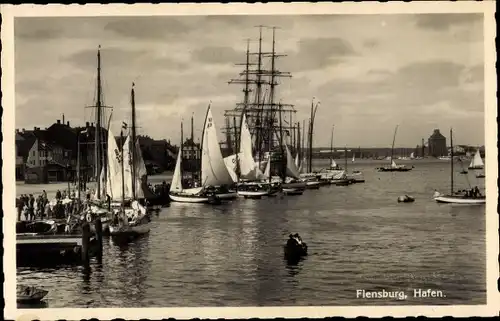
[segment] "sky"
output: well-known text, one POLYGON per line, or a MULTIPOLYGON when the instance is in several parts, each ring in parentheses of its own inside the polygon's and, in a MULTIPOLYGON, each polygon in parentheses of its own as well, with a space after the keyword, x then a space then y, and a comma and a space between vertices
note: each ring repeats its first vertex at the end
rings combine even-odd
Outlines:
MULTIPOLYGON (((159 139, 166 138, 177 144, 180 138, 180 121, 184 120, 186 135, 190 130, 190 117, 195 114, 195 137, 200 137, 207 105, 211 102, 217 128, 223 127, 223 111, 232 108, 244 98, 240 86, 227 84, 230 79, 237 77, 245 60, 246 40, 251 39, 251 49, 257 49, 258 25, 276 26, 276 50, 287 55, 278 59, 277 69, 292 73, 292 78, 282 80, 277 95, 283 102, 295 105, 297 121, 308 119, 312 97, 320 103, 316 116, 314 145, 326 147, 330 145, 330 132, 334 125, 334 146, 390 147, 395 126, 399 125, 395 146, 412 147, 429 137, 436 127, 448 138, 450 126, 454 131, 454 141, 458 144, 484 145, 484 69, 483 14, 373 14, 365 15, 226 16, 80 17, 15 18, 15 76, 16 128, 48 127, 63 115, 74 126, 93 120, 90 111, 84 107, 93 104, 96 88, 96 49, 101 45, 103 87, 105 104, 113 107, 112 130, 118 135, 122 121, 130 119, 130 85, 135 81, 138 132, 159 139)), ((263 29, 264 50, 271 50, 271 30, 263 29)))

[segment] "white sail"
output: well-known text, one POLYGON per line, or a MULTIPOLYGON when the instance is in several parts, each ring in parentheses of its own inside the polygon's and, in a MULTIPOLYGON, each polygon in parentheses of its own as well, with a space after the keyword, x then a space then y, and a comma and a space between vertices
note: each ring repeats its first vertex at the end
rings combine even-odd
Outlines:
POLYGON ((182 184, 182 158, 181 151, 179 148, 179 150, 172 180, 169 192, 172 193, 181 193, 185 195, 196 195, 203 191, 203 187, 199 187, 186 189, 183 189, 182 184))
POLYGON ((238 179, 236 172, 237 164, 237 158, 241 157, 241 153, 237 154, 238 155, 235 154, 231 155, 224 158, 224 162, 229 173, 232 179, 236 182, 238 179))
POLYGON ((306 166, 305 166, 307 161, 305 156, 304 156, 300 165, 298 169, 299 173, 304 173, 305 171, 306 166))
POLYGON ((268 179, 270 178, 270 166, 271 164, 270 159, 269 159, 266 164, 265 170, 263 175, 264 175, 265 178, 268 179))
POLYGON ((242 177, 248 179, 253 180, 260 179, 264 178, 264 174, 260 170, 258 165, 255 161, 253 157, 252 148, 252 139, 251 135, 246 118, 246 115, 243 115, 241 124, 240 143, 240 151, 238 155, 238 159, 240 173, 242 177))
POLYGON ((414 153, 413 151, 410 155, 410 158, 413 159, 415 158, 414 153))
POLYGON ((337 164, 334 159, 331 159, 330 164, 330 168, 337 168, 338 165, 337 164))
POLYGON ((182 163, 182 158, 181 151, 179 148, 175 169, 173 175, 171 184, 170 188, 170 192, 183 192, 182 185, 181 169, 182 163))
POLYGON ((297 153, 295 159, 295 165, 298 169, 300 166, 300 164, 299 153, 297 153))
POLYGON ((147 176, 147 171, 144 160, 142 156, 142 152, 140 146, 139 139, 137 139, 135 145, 135 158, 134 162, 135 170, 136 198, 141 199, 139 198, 144 198, 144 192, 142 188, 142 181, 144 176, 148 177, 147 176))
POLYGON ((469 166, 469 168, 476 168, 481 169, 485 166, 484 165, 482 158, 481 158, 479 149, 477 149, 475 154, 469 166))
POLYGON ((290 151, 286 143, 285 145, 287 162, 286 173, 287 176, 292 177, 298 179, 300 178, 300 173, 298 169, 295 165, 290 151))
POLYGON ((245 114, 244 116, 243 114, 241 123, 240 140, 240 150, 238 155, 238 159, 240 172, 242 177, 247 177, 253 172, 255 172, 256 166, 253 158, 252 151, 252 140, 250 132, 247 123, 245 114))
POLYGON ((106 184, 107 193, 111 198, 113 200, 121 200, 122 196, 122 190, 121 167, 121 154, 116 142, 115 138, 110 129, 108 132, 108 148, 107 153, 108 162, 107 166, 108 172, 108 178, 106 184))
POLYGON ((132 178, 133 180, 132 171, 132 151, 133 145, 132 147, 130 136, 127 136, 127 137, 123 146, 124 175, 125 189, 125 198, 131 199, 133 198, 132 191, 132 178))
POLYGON ((205 121, 205 126, 203 134, 201 169, 201 181, 203 186, 207 186, 230 185, 234 182, 225 164, 220 148, 215 125, 210 106, 209 105, 205 121))
POLYGON ((391 164, 392 169, 393 168, 396 168, 397 166, 397 165, 394 160, 393 160, 391 164))
POLYGON ((355 161, 355 156, 353 155, 352 159, 352 163, 356 162, 355 161))
POLYGON ((102 196, 101 197, 105 198, 107 193, 106 191, 107 189, 105 175, 106 171, 107 172, 104 167, 101 169, 101 173, 99 176, 100 186, 99 195, 96 189, 94 196, 93 194, 93 197, 95 199, 99 198, 96 196, 98 195, 102 196))

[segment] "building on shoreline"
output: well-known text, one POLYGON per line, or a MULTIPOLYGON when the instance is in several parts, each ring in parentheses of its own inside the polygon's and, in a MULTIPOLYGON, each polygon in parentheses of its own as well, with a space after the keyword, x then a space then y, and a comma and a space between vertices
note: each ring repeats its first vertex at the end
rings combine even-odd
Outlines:
MULTIPOLYGON (((65 122, 58 119, 48 128, 42 129, 36 126, 32 130, 16 129, 16 143, 15 147, 16 159, 16 180, 23 180, 27 183, 44 183, 62 181, 75 181, 77 177, 77 165, 78 143, 80 148, 80 176, 83 181, 90 181, 95 175, 94 161, 95 155, 95 124, 87 122, 85 126, 71 127, 69 121, 65 122)), ((150 175, 164 170, 172 169, 175 163, 176 147, 171 145, 168 140, 155 140, 147 136, 139 136, 139 140, 144 157, 148 164, 150 175)), ((103 151, 107 146, 107 129, 101 128, 103 151)))
POLYGON ((448 149, 446 143, 446 137, 441 134, 439 129, 434 129, 434 133, 430 136, 428 140, 429 156, 438 157, 442 156, 446 156, 450 153, 448 153, 448 149))

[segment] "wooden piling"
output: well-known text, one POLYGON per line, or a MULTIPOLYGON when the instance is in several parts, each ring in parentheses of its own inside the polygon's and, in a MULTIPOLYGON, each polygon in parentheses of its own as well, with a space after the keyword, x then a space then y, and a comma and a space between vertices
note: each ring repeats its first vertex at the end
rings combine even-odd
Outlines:
POLYGON ((86 221, 82 226, 82 249, 81 247, 82 261, 84 267, 89 267, 89 263, 90 257, 89 253, 90 249, 90 243, 91 233, 90 226, 86 221))
POLYGON ((98 217, 95 222, 96 239, 98 244, 97 255, 97 259, 100 264, 102 262, 103 242, 103 233, 102 222, 100 218, 98 217))

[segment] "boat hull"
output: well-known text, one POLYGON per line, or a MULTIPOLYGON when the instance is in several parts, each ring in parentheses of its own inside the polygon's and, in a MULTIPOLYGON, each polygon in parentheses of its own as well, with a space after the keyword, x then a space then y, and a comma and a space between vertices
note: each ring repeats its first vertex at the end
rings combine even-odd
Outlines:
POLYGON ((227 193, 216 193, 215 196, 220 199, 223 200, 229 200, 236 199, 238 196, 238 192, 229 192, 227 193))
POLYGON ((310 181, 306 182, 306 189, 319 189, 322 184, 320 181, 310 181))
POLYGON ((259 191, 239 191, 236 193, 240 196, 247 198, 261 198, 261 197, 269 195, 269 191, 263 190, 259 191))
POLYGON ((486 199, 485 197, 473 198, 466 198, 462 196, 461 196, 442 195, 444 196, 440 196, 434 197, 434 200, 439 203, 457 204, 472 205, 486 204, 486 199))
POLYGON ((407 172, 412 170, 412 168, 406 168, 408 167, 402 168, 385 168, 383 167, 378 169, 379 172, 407 172))
POLYGON ((282 190, 285 195, 295 196, 296 195, 302 195, 304 191, 304 189, 294 188, 283 188, 283 190, 282 190))
POLYGON ((179 195, 173 194, 169 194, 170 199, 174 202, 187 203, 208 203, 209 201, 209 197, 203 196, 179 195))
POLYGON ((331 184, 338 186, 347 186, 351 184, 351 181, 348 179, 334 179, 336 180, 331 180, 331 184))
POLYGON ((484 166, 469 166, 468 169, 471 170, 479 170, 484 169, 484 166))

